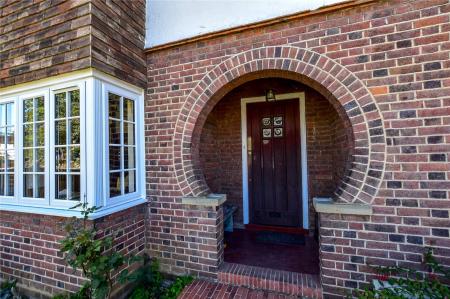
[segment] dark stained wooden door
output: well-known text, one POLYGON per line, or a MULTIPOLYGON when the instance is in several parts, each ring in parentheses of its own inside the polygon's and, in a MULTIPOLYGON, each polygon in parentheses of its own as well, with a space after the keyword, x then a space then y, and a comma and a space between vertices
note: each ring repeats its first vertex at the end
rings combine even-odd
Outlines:
POLYGON ((250 221, 253 224, 300 227, 302 223, 301 196, 300 136, 299 103, 298 99, 251 103, 247 105, 248 165, 249 185, 250 221))

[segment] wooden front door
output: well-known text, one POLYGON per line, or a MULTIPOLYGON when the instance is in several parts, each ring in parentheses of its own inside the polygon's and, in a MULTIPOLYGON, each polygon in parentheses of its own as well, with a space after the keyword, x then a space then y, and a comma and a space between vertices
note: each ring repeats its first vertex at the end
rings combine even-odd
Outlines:
POLYGON ((247 107, 247 125, 249 190, 250 220, 252 224, 300 227, 302 225, 301 196, 300 133, 299 99, 268 102, 250 103, 247 107))

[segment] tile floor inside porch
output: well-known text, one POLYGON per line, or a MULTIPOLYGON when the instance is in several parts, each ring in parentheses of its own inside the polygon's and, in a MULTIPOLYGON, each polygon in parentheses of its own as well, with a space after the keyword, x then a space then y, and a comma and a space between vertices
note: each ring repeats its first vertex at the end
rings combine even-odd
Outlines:
POLYGON ((226 233, 225 242, 226 246, 225 251, 225 262, 273 269, 308 274, 319 275, 319 246, 314 237, 305 236, 305 245, 289 245, 261 243, 256 241, 256 231, 252 230, 236 229, 231 233, 226 233))

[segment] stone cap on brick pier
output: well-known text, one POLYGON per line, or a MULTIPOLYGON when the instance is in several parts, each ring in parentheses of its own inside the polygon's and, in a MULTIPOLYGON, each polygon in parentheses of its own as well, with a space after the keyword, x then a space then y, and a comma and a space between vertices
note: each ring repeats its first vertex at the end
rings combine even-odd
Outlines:
POLYGON ((193 196, 183 197, 182 200, 182 204, 191 205, 206 206, 215 207, 224 204, 227 199, 226 194, 221 194, 211 193, 205 196, 193 196))
POLYGON ((315 210, 319 213, 336 214, 359 215, 372 215, 373 210, 371 205, 367 204, 355 203, 341 203, 335 202, 332 198, 318 197, 313 198, 313 203, 315 210))

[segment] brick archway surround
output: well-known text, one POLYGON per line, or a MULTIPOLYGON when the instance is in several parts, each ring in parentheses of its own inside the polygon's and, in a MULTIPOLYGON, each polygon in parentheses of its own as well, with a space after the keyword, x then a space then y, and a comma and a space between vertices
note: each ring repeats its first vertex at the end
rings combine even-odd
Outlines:
POLYGON ((335 200, 340 202, 357 203, 371 203, 377 191, 384 173, 386 154, 385 133, 381 114, 372 95, 363 83, 353 74, 343 66, 328 57, 309 50, 291 46, 263 47, 242 52, 223 61, 203 77, 201 81, 191 90, 179 114, 176 124, 174 140, 174 165, 179 186, 184 196, 198 196, 210 192, 202 174, 197 171, 194 164, 196 158, 193 147, 195 128, 203 124, 201 120, 205 119, 211 108, 211 102, 217 102, 223 95, 224 87, 231 84, 239 78, 252 73, 264 71, 284 71, 304 76, 320 85, 334 97, 348 118, 352 128, 355 148, 353 161, 348 172, 335 193, 335 200))

